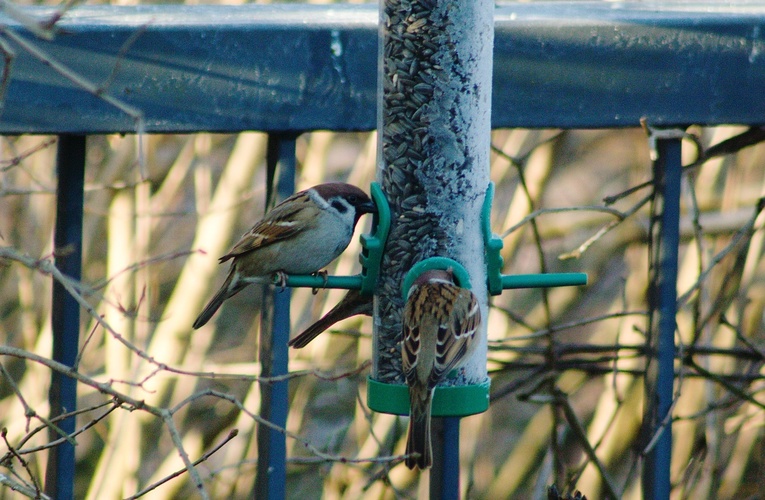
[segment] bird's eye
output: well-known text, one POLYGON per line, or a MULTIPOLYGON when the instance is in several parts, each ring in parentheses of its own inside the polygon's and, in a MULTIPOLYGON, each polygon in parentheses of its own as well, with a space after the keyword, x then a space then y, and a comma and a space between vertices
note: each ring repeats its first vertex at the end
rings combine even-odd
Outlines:
POLYGON ((352 204, 356 204, 358 200, 358 197, 355 195, 349 195, 348 197, 348 201, 352 204))

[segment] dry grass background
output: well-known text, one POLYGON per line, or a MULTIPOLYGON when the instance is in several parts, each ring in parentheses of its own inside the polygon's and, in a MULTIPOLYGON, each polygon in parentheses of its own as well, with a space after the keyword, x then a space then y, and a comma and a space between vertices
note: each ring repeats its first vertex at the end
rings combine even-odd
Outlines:
MULTIPOLYGON (((79 395, 76 498, 126 498, 184 467, 173 433, 192 461, 215 450, 196 470, 212 498, 248 498, 254 480, 259 400, 257 377, 260 290, 253 286, 227 302, 210 324, 192 334, 191 322, 226 274, 216 259, 262 214, 265 194, 265 135, 253 132, 236 135, 158 135, 145 137, 145 177, 136 164, 136 137, 90 136, 86 180, 82 295, 104 322, 83 311, 79 395), (145 410, 139 403, 158 409, 172 409, 172 414, 145 410)), ((535 212, 536 231, 529 221, 505 237, 505 273, 582 271, 590 274, 588 287, 506 292, 494 299, 489 321, 492 404, 489 412, 464 419, 461 431, 461 482, 466 498, 541 498, 546 484, 583 491, 590 498, 603 498, 606 482, 624 498, 640 497, 638 432, 644 396, 641 374, 647 314, 649 206, 637 206, 651 188, 628 195, 611 206, 622 212, 635 211, 586 248, 580 247, 617 217, 602 211, 603 200, 651 178, 648 144, 642 129, 601 131, 495 130, 491 176, 497 187, 491 226, 500 234, 535 212)), ((676 336, 686 358, 678 362, 672 470, 675 498, 760 498, 765 474, 763 387, 765 280, 762 221, 757 208, 763 193, 765 147, 755 146, 688 170, 684 178, 679 294, 683 297, 676 336)), ((26 410, 46 416, 49 379, 51 279, 43 265, 51 256, 55 201, 55 148, 51 138, 26 136, 0 140, 0 346, 38 355, 0 356, 0 427, 4 428, 0 472, 7 480, 34 488, 44 477, 47 436, 43 422, 26 410)), ((365 405, 365 370, 356 370, 371 358, 371 321, 352 318, 291 356, 288 485, 289 498, 422 498, 426 482, 397 462, 366 460, 403 454, 406 419, 369 412, 365 405)), ((343 180, 365 187, 375 178, 375 134, 314 132, 298 138, 298 189, 328 180, 343 180)), ((296 334, 338 301, 341 292, 296 290, 290 317, 296 334)), ((186 498, 194 493, 189 474, 182 474, 144 495, 149 498, 186 498)), ((705 147, 741 132, 739 127, 692 129, 705 147)), ((340 275, 357 272, 357 241, 329 270, 340 275)), ((7 484, 0 486, 0 498, 19 497, 7 484)), ((686 165, 696 157, 693 144, 688 141, 686 165)))

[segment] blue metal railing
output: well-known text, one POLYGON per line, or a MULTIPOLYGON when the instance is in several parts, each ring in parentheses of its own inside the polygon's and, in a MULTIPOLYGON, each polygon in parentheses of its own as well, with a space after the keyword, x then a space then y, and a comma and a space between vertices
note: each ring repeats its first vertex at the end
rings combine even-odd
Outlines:
MULTIPOLYGON (((54 240, 55 263, 63 275, 79 280, 81 276, 84 183, 86 136, 59 136, 57 156, 58 191, 54 240)), ((67 366, 74 367, 78 354, 79 345, 80 307, 76 300, 67 292, 62 284, 54 280, 52 290, 52 303, 53 359, 67 366)), ((75 453, 74 446, 66 440, 51 450, 45 481, 45 493, 54 498, 73 498, 74 493, 75 453)), ((73 412, 77 409, 76 380, 53 370, 49 398, 51 419, 60 415, 73 412)), ((75 417, 71 416, 57 423, 57 428, 70 436, 75 430, 75 417)), ((49 437, 53 440, 61 438, 59 434, 52 430, 49 437)))
MULTIPOLYGON (((263 325, 260 349, 261 377, 272 377, 287 374, 289 353, 287 347, 290 337, 290 305, 291 289, 275 290, 271 299, 273 307, 272 326, 263 325)), ((268 427, 258 426, 258 464, 255 491, 256 498, 280 499, 286 497, 286 446, 284 434, 268 427)), ((295 189, 295 135, 272 134, 269 138, 267 161, 269 172, 278 170, 277 195, 279 202, 291 195, 295 189)), ((288 381, 284 380, 279 382, 261 383, 261 416, 281 428, 286 428, 289 407, 288 402, 288 381)))
MULTIPOLYGON (((19 27, 22 37, 35 45, 114 97, 143 112, 144 132, 363 130, 375 129, 377 50, 377 5, 369 5, 113 6, 82 5, 68 13, 57 25, 63 33, 50 42, 37 40, 19 27)), ((765 8, 751 5, 746 10, 721 2, 694 9, 693 5, 651 2, 538 2, 501 5, 496 9, 492 110, 492 127, 539 127, 592 128, 637 126, 644 116, 653 127, 693 124, 760 124, 765 116, 765 100, 753 98, 761 93, 765 76, 765 8)), ((137 131, 134 118, 74 84, 10 39, 5 41, 17 54, 0 124, 0 133, 108 133, 137 131)), ((20 24, 0 15, 0 22, 12 30, 20 24)), ((50 7, 28 10, 41 16, 54 12, 50 7)))
MULTIPOLYGON (((0 121, 0 134, 78 134, 59 137, 59 198, 56 234, 57 264, 67 276, 79 277, 85 134, 145 131, 149 133, 258 130, 275 133, 315 130, 372 130, 375 125, 377 49, 377 6, 79 6, 57 23, 62 32, 51 41, 37 40, 14 20, 0 16, 0 22, 24 41, 5 40, 16 55, 0 121), (133 117, 88 91, 27 50, 30 43, 98 87, 143 114, 133 117)), ((688 124, 765 124, 765 99, 759 98, 765 85, 765 9, 752 7, 748 13, 725 5, 704 4, 704 11, 693 11, 694 7, 635 3, 546 2, 504 5, 496 9, 492 126, 497 127, 562 127, 581 128, 637 126, 644 116, 652 126, 682 126, 688 124)), ((680 213, 665 202, 660 228, 662 254, 657 272, 659 324, 655 348, 657 409, 648 423, 651 435, 660 427, 672 401, 677 233, 680 213)), ((79 335, 79 308, 54 284, 54 359, 72 365, 79 335)), ((647 458, 644 484, 647 498, 667 498, 672 429, 668 425, 647 458)), ((74 452, 66 442, 53 450, 46 492, 57 499, 73 498, 74 452)), ((664 201, 677 201, 680 170, 680 138, 659 141, 659 188, 664 201)), ((289 294, 276 294, 272 343, 275 349, 268 376, 286 373, 289 294)), ((268 430, 269 468, 268 498, 284 498, 284 436, 268 430)), ((75 381, 55 374, 50 396, 53 413, 75 410, 75 381)), ((283 426, 286 419, 286 382, 262 388, 275 424, 283 426)), ((284 197, 293 190, 294 140, 280 142, 279 160, 284 166, 278 192, 284 197)), ((458 475, 440 472, 443 497, 458 496, 458 475)), ((44 16, 54 11, 48 8, 30 8, 32 15, 44 16)), ((69 433, 70 418, 58 425, 69 433)))
POLYGON ((649 305, 654 314, 651 322, 658 322, 651 329, 649 336, 646 375, 646 394, 654 395, 646 403, 644 427, 647 441, 658 434, 657 438, 647 454, 643 474, 644 497, 648 499, 669 499, 671 490, 670 473, 672 442, 671 413, 674 396, 674 365, 677 300, 678 259, 680 219, 680 198, 682 170, 681 141, 677 138, 657 140, 658 157, 653 165, 656 188, 654 206, 660 205, 661 212, 653 222, 658 232, 654 249, 654 273, 649 293, 649 305))

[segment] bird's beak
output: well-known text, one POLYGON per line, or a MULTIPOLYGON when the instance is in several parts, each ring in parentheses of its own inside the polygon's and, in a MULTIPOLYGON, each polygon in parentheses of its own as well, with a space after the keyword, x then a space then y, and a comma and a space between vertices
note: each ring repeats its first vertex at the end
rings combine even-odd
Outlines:
POLYGON ((378 213, 376 205, 372 201, 368 201, 361 204, 356 207, 357 213, 359 214, 370 213, 374 214, 378 213))

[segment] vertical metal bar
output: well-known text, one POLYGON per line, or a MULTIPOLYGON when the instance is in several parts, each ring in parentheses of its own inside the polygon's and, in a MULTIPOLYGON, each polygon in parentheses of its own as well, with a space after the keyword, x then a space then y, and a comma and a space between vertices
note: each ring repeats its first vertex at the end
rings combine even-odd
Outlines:
POLYGON ((432 440, 434 460, 430 475, 430 498, 446 500, 460 500, 459 435, 460 417, 449 417, 447 418, 433 418, 432 425, 432 440))
POLYGON ((658 158, 654 165, 655 192, 654 209, 655 218, 654 225, 658 223, 658 234, 654 242, 654 274, 649 297, 652 314, 652 322, 649 340, 648 363, 646 374, 646 439, 654 441, 646 456, 643 478, 644 499, 666 499, 670 497, 671 484, 670 479, 671 451, 672 445, 671 412, 674 389, 674 360, 677 305, 677 287, 681 180, 682 168, 680 139, 661 139, 657 141, 658 158))
MULTIPOLYGON (((81 278, 83 210, 83 194, 86 142, 86 136, 63 135, 58 138, 57 160, 56 165, 58 180, 54 246, 55 264, 63 274, 77 280, 81 278)), ((79 304, 58 282, 54 281, 52 289, 52 304, 53 360, 73 367, 78 353, 80 318, 79 304)), ((53 498, 66 500, 74 498, 75 453, 73 445, 66 441, 50 450, 46 472, 45 493, 53 498)), ((51 419, 68 412, 76 411, 76 383, 74 379, 53 371, 49 398, 51 419)), ((59 428, 69 434, 75 432, 75 417, 69 417, 56 423, 59 428)), ((51 428, 50 435, 52 440, 61 438, 58 432, 51 428)))
MULTIPOLYGON (((285 375, 288 371, 288 346, 290 326, 290 301, 291 293, 289 289, 277 289, 264 303, 260 349, 261 375, 267 377, 285 375)), ((255 498, 276 500, 286 498, 286 445, 284 433, 260 425, 258 429, 258 464, 255 491, 255 498)), ((295 155, 296 135, 270 135, 268 147, 268 163, 277 162, 279 171, 277 194, 277 201, 281 201, 293 193, 295 188, 295 172, 296 160, 295 155)), ((286 427, 288 412, 288 381, 270 383, 261 383, 261 417, 282 428, 286 427)))

